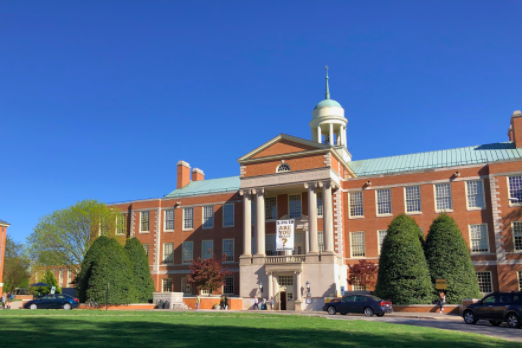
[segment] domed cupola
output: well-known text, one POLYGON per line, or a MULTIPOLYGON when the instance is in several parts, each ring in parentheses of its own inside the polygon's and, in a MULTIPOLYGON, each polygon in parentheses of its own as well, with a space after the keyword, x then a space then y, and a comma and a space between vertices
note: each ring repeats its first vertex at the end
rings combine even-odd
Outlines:
POLYGON ((332 146, 342 146, 346 147, 346 128, 348 121, 344 116, 344 110, 338 102, 330 98, 328 79, 328 68, 326 65, 326 86, 325 99, 316 105, 312 113, 313 118, 310 124, 312 141, 331 145, 332 146))

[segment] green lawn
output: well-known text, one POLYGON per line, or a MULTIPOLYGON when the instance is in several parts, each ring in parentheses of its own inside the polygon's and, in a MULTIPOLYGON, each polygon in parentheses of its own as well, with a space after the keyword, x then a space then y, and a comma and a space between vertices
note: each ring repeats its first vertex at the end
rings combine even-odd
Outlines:
POLYGON ((520 342, 510 342, 481 335, 379 322, 370 322, 358 320, 329 320, 323 317, 315 317, 245 313, 123 311, 94 311, 76 310, 72 311, 44 310, 31 311, 25 310, 0 311, 0 341, 2 347, 53 347, 69 346, 94 348, 101 347, 245 347, 388 347, 461 347, 479 348, 484 347, 522 347, 520 342))

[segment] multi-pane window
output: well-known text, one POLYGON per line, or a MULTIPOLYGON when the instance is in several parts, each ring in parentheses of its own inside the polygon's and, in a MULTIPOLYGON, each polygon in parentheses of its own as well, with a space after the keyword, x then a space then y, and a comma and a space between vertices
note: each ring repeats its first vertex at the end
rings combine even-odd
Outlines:
POLYGON ((518 290, 521 291, 522 289, 522 272, 520 269, 518 272, 517 270, 518 286, 518 290))
POLYGON ((253 200, 251 202, 251 224, 255 225, 256 223, 256 202, 257 201, 253 200))
POLYGON ((521 204, 522 202, 522 179, 521 175, 517 176, 509 176, 508 178, 509 182, 509 186, 510 204, 521 204))
POLYGON ((172 292, 172 279, 168 278, 164 279, 162 279, 162 292, 172 292))
POLYGON ((214 257, 213 256, 213 241, 211 240, 206 240, 202 241, 202 259, 206 259, 214 257))
POLYGON ((412 186, 410 187, 405 187, 405 188, 406 211, 409 213, 416 212, 421 212, 420 186, 412 186))
POLYGON ((366 291, 366 287, 362 285, 361 286, 358 282, 358 284, 353 284, 353 291, 366 291))
POLYGON ((323 216, 323 201, 321 197, 317 197, 317 215, 319 216, 323 216))
POLYGON ((442 184, 437 184, 435 185, 436 207, 436 211, 440 211, 451 210, 452 208, 451 191, 450 187, 450 183, 444 183, 442 184))
POLYGON ((323 231, 318 231, 318 248, 320 252, 323 252, 325 250, 324 241, 324 235, 323 231))
POLYGON ((192 293, 191 288, 192 287, 188 284, 186 276, 181 279, 181 292, 183 292, 185 294, 190 294, 192 293))
POLYGON ((193 223, 194 212, 194 208, 185 208, 183 211, 183 229, 190 230, 188 229, 193 229, 194 224, 193 223))
POLYGON ((514 243, 514 250, 517 251, 522 251, 522 221, 516 221, 512 222, 512 228, 514 243))
POLYGON ((384 242, 387 232, 387 230, 379 230, 378 233, 378 251, 380 254, 382 249, 383 243, 384 242))
POLYGON ((224 261, 234 261, 234 239, 224 239, 223 242, 223 247, 224 261))
POLYGON ((125 227, 126 215, 124 214, 118 214, 116 218, 116 234, 119 235, 124 235, 125 233, 125 227))
POLYGON ((143 244, 143 247, 145 252, 148 257, 149 254, 149 244, 143 244))
POLYGON ((301 194, 296 194, 298 195, 289 195, 289 208, 290 218, 300 218, 301 216, 301 194))
POLYGON ((201 209, 203 209, 203 228, 212 228, 214 225, 214 207, 212 206, 205 206, 201 209))
POLYGON ((365 237, 364 232, 352 232, 350 233, 351 253, 351 257, 365 257, 365 237))
POLYGON ((57 284, 61 287, 63 284, 63 278, 64 272, 65 271, 61 270, 59 272, 59 278, 58 283, 60 284, 57 284))
POLYGON ((281 286, 292 286, 293 284, 293 276, 291 275, 279 275, 278 278, 278 285, 281 286))
POLYGON ((70 284, 72 281, 72 271, 70 270, 68 270, 67 283, 68 284, 70 284))
POLYGON ((485 224, 479 224, 477 225, 470 225, 470 234, 471 252, 475 253, 482 252, 489 252, 487 225, 485 224))
POLYGON ((165 213, 165 230, 169 231, 173 231, 174 229, 174 210, 166 210, 165 213))
POLYGON ((225 280, 224 290, 224 294, 233 294, 234 292, 234 278, 232 277, 226 277, 225 280))
POLYGON ((225 227, 229 227, 234 226, 234 204, 227 204, 223 206, 223 226, 225 227))
POLYGON ((284 164, 279 165, 277 169, 277 172, 283 172, 290 171, 290 167, 289 165, 284 163, 284 164))
POLYGON ((143 211, 145 212, 141 212, 140 225, 140 232, 149 232, 149 226, 150 216, 150 212, 148 211, 143 211))
POLYGON ((466 181, 467 195, 467 204, 469 208, 485 208, 484 199, 483 184, 481 180, 477 180, 475 181, 466 181))
POLYGON ((273 256, 277 255, 276 246, 276 234, 267 234, 265 235, 266 255, 269 256, 273 256))
POLYGON ((182 245, 182 263, 191 263, 191 262, 193 259, 193 242, 191 241, 187 242, 183 242, 182 245))
POLYGON ((363 205, 362 192, 355 192, 353 193, 349 193, 349 202, 350 210, 349 208, 350 215, 351 217, 362 216, 363 216, 363 205))
POLYGON ((172 243, 164 243, 163 246, 163 264, 170 264, 174 263, 174 244, 172 243))
POLYGON ((385 189, 381 190, 377 190, 376 192, 377 200, 377 214, 380 215, 392 214, 391 201, 391 190, 389 189, 385 189))
POLYGON ((480 292, 485 293, 491 293, 492 291, 492 285, 491 272, 476 272, 477 275, 480 292))
POLYGON ((276 220, 277 218, 277 210, 276 197, 269 197, 265 199, 265 208, 266 220, 276 220))
POLYGON ((292 250, 292 255, 301 255, 302 253, 302 233, 295 233, 294 248, 294 250, 292 250))

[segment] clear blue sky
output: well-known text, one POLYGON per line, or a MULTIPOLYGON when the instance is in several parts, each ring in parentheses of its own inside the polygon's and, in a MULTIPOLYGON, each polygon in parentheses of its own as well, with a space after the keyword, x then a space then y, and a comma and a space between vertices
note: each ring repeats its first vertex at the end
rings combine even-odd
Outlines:
POLYGON ((0 12, 0 218, 13 224, 8 231, 18 241, 24 241, 41 216, 87 198, 108 202, 160 197, 176 188, 176 162, 182 159, 205 171, 207 178, 239 175, 239 157, 281 133, 310 139, 311 110, 324 96, 324 65, 329 65, 331 97, 343 104, 348 122, 348 144, 354 160, 505 141, 511 113, 522 106, 521 2, 516 0, 488 1, 168 1, 1 1, 0 12))

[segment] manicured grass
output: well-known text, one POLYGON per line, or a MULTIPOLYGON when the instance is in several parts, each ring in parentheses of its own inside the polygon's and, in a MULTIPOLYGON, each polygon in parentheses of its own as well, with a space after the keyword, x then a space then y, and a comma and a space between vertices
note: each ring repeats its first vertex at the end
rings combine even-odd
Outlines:
POLYGON ((468 347, 472 348, 493 347, 521 347, 521 343, 501 340, 479 335, 412 326, 355 320, 329 320, 323 317, 315 317, 250 313, 176 312, 134 311, 100 311, 78 310, 69 311, 47 310, 30 311, 26 310, 0 311, 0 341, 2 347, 52 347, 69 346, 94 348, 101 347, 245 347, 400 347, 468 347))

